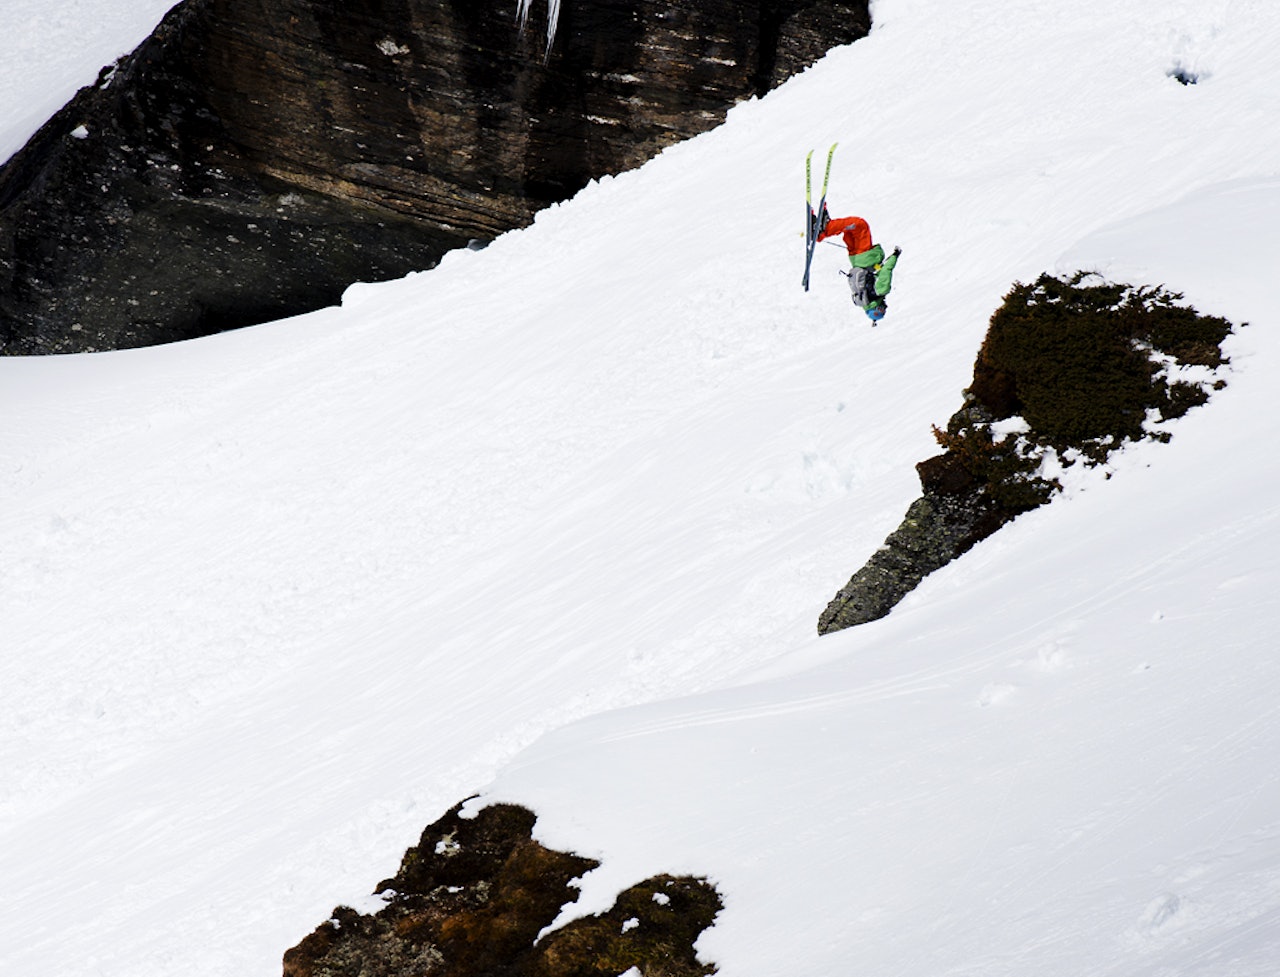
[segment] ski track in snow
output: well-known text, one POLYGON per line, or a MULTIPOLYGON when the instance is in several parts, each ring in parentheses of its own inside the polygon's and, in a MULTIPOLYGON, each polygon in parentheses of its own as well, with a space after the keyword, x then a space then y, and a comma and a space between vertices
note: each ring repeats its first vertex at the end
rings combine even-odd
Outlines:
MULTIPOLYGON (((1280 778, 1271 773, 1279 736, 1276 455, 1266 450, 1275 405, 1280 115, 1280 13, 1260 0, 1004 5, 877 0, 873 35, 830 56, 768 97, 735 107, 726 125, 540 215, 533 227, 396 283, 352 286, 339 309, 161 349, 0 363, 0 723, 0 973, 37 977, 241 977, 279 973, 279 957, 343 901, 358 904, 442 810, 470 794, 533 805, 543 840, 604 859, 565 916, 606 907, 619 889, 659 870, 711 876, 727 907, 700 947, 726 973, 1043 974, 1049 977, 1272 977, 1280 951, 1280 778), (989 315, 1013 281, 1080 268, 1176 288, 1203 310, 1252 324, 1231 338, 1229 387, 1175 425, 1172 443, 1135 447, 927 580, 885 620, 819 640, 812 632, 821 606, 895 526, 918 489, 912 465, 937 450, 928 428, 956 410, 989 315), (803 153, 838 140, 829 207, 867 216, 879 242, 904 246, 888 320, 873 330, 850 308, 835 249, 818 249, 810 294, 799 290, 803 153), (864 139, 867 92, 877 95, 875 140, 864 139)), ((107 0, 14 1, 0 60, 0 153, 11 151, 80 85, 144 35, 164 8, 107 0)))

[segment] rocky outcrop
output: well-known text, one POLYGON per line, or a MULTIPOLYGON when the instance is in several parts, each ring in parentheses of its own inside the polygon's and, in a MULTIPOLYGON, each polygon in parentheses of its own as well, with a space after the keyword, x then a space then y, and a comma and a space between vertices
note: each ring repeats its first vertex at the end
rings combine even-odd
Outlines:
POLYGON ((969 487, 953 492, 927 491, 910 506, 901 524, 867 562, 832 599, 819 618, 818 631, 823 634, 875 620, 885 616, 930 573, 946 565, 1004 524, 1011 516, 998 510, 982 492, 969 487))
POLYGON ((635 167, 670 144, 715 126, 733 103, 766 91, 837 44, 853 41, 869 30, 868 0, 563 0, 553 46, 546 48, 545 7, 537 4, 522 31, 513 3, 496 0, 276 0, 187 0, 174 8, 148 40, 60 111, 0 172, 0 351, 26 354, 116 348, 181 339, 332 305, 350 282, 386 279, 433 266, 444 252, 528 223, 537 210, 570 196, 594 178, 635 167))
POLYGON ((1099 465, 1128 441, 1169 441, 1168 423, 1209 400, 1212 392, 1225 386, 1222 343, 1233 327, 1226 319, 1199 313, 1163 287, 1139 287, 1109 282, 1096 275, 1079 273, 1065 280, 1043 275, 1031 285, 1015 284, 991 319, 963 405, 935 435, 944 452, 916 465, 924 494, 911 505, 900 527, 834 597, 819 617, 818 633, 827 633, 882 618, 923 579, 1020 515, 1046 503, 1062 486, 1057 476, 1072 465, 1099 465))
POLYGON ((407 852, 397 875, 377 887, 387 906, 368 916, 345 906, 284 956, 284 977, 614 977, 634 968, 645 977, 703 977, 716 969, 698 960, 692 945, 722 907, 715 889, 704 880, 658 875, 623 892, 608 913, 580 918, 538 937, 578 895, 571 881, 599 864, 591 859, 548 849, 532 839, 533 813, 516 805, 496 805, 482 809, 474 818, 462 817, 458 806, 425 830, 419 844, 407 852))

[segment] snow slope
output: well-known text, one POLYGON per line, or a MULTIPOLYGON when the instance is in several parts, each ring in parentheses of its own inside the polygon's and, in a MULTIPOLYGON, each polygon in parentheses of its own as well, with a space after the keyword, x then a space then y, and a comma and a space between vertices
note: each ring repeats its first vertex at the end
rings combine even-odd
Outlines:
MULTIPOLYGON (((1280 195, 1280 12, 1265 2, 1006 3, 878 0, 873 31, 709 133, 541 215, 534 226, 399 282, 350 288, 341 308, 168 348, 0 363, 0 974, 32 977, 262 976, 338 902, 357 904, 429 822, 468 793, 533 805, 544 840, 602 858, 574 912, 607 904, 619 887, 660 870, 715 878, 728 906, 701 946, 726 974, 1275 975, 1280 954, 1280 743, 1275 416, 1280 195), (1176 425, 1171 444, 1139 446, 933 576, 886 620, 818 640, 817 612, 898 521, 918 489, 912 465, 935 450, 929 430, 957 407, 988 317, 1013 280, 1082 267, 1177 288, 1202 309, 1250 324, 1230 339, 1231 385, 1176 425), (835 249, 818 254, 813 292, 798 289, 803 151, 838 140, 831 210, 864 214, 881 242, 904 246, 890 316, 874 330, 849 305, 835 249), (866 93, 878 94, 876 133, 866 137, 866 93)), ((94 59, 82 48, 54 51, 67 79, 94 59)), ((7 73, 6 103, 33 97, 7 73)))
POLYGON ((8 159, 53 114, 71 99, 78 89, 94 83, 100 70, 139 45, 176 0, 39 0, 4 0, 4 30, 0 32, 0 104, 4 109, 0 124, 0 159, 8 159))

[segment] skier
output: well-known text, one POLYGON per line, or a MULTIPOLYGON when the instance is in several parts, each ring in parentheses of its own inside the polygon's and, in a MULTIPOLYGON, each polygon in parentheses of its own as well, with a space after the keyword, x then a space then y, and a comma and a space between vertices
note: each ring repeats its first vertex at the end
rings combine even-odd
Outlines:
POLYGON ((854 216, 832 220, 824 207, 821 220, 822 228, 817 238, 819 242, 839 234, 843 237, 852 267, 847 274, 854 303, 861 307, 874 324, 884 317, 887 310, 886 297, 891 289, 893 272, 901 251, 897 246, 887 259, 882 247, 874 242, 866 219, 854 216))

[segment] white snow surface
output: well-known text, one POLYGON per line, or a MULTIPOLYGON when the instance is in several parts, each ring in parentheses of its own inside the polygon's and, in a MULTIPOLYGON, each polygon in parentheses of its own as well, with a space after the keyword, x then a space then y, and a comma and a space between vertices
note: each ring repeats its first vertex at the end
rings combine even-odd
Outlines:
POLYGON ((48 118, 69 101, 79 88, 94 84, 100 72, 141 43, 176 0, 3 0, 0 40, 0 160, 9 159, 48 118))
MULTIPOLYGON (((463 797, 531 804, 542 840, 603 859, 566 915, 605 908, 620 888, 660 871, 704 874, 719 885, 727 906, 698 946, 727 975, 1272 977, 1280 971, 1280 503, 1273 427, 1280 408, 1280 9, 1270 0, 1009 0, 876 0, 873 33, 636 171, 602 181, 481 252, 454 252, 433 272, 348 290, 341 308, 164 348, 0 363, 0 975, 26 977, 263 977, 340 902, 361 906, 425 826, 463 797), (885 620, 819 639, 819 610, 897 524, 918 489, 913 464, 937 451, 929 430, 956 410, 989 316, 1014 281, 1082 268, 1182 291, 1199 309, 1246 323, 1229 341, 1230 385, 1172 427, 1172 443, 1138 445, 931 577, 885 620), (842 252, 820 247, 811 292, 800 290, 802 158, 837 140, 830 209, 867 216, 879 242, 904 247, 888 318, 875 328, 848 303, 842 252)), ((68 94, 164 11, 132 0, 13 0, 0 89, 11 139, 54 77, 68 94)))

